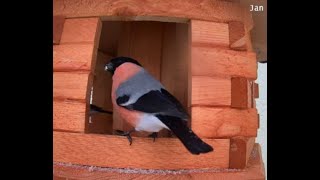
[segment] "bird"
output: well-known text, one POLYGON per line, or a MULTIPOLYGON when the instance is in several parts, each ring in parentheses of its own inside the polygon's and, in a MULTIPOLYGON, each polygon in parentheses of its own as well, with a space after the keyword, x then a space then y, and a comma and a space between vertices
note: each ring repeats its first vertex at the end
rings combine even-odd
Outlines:
POLYGON ((131 146, 132 140, 131 133, 135 131, 143 131, 151 133, 150 136, 155 138, 160 130, 167 129, 171 131, 182 143, 191 154, 198 155, 202 153, 208 153, 213 151, 213 147, 203 141, 188 127, 187 123, 190 116, 179 101, 156 79, 136 60, 130 57, 120 56, 111 59, 104 67, 105 71, 110 72, 112 76, 112 87, 111 96, 113 107, 114 107, 113 112, 117 112, 125 121, 132 125, 133 129, 121 135, 127 136, 131 146))

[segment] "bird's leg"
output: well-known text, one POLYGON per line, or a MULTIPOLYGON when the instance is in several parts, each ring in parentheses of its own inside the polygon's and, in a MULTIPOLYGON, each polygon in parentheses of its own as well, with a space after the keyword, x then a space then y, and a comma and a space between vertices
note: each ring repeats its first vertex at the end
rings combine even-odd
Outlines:
POLYGON ((131 146, 132 142, 132 140, 131 133, 135 131, 135 129, 132 129, 132 130, 125 132, 119 130, 115 130, 119 133, 120 136, 126 136, 131 146))
POLYGON ((155 142, 155 140, 158 136, 158 132, 154 132, 149 135, 147 136, 153 138, 153 142, 155 142))

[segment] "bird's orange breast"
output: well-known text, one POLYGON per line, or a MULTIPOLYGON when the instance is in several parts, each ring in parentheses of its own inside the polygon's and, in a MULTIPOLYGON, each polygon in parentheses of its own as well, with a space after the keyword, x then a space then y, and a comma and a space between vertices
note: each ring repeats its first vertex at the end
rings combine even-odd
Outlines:
POLYGON ((141 112, 128 110, 122 107, 117 105, 116 100, 116 91, 121 83, 123 83, 143 69, 141 67, 131 63, 125 63, 123 64, 117 68, 113 76, 112 91, 112 95, 111 93, 113 106, 114 107, 114 111, 118 113, 120 117, 126 121, 135 128, 138 123, 141 118, 142 114, 141 112))

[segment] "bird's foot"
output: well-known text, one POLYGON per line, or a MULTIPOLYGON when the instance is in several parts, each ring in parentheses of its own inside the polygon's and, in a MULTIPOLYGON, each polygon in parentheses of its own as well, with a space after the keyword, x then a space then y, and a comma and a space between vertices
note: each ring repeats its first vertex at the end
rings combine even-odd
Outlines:
POLYGON ((121 136, 126 136, 131 146, 132 142, 132 140, 131 133, 135 131, 135 129, 133 129, 131 130, 126 132, 118 130, 115 131, 121 136))
POLYGON ((158 136, 158 132, 154 132, 149 135, 147 136, 153 138, 153 142, 155 142, 155 140, 158 136))

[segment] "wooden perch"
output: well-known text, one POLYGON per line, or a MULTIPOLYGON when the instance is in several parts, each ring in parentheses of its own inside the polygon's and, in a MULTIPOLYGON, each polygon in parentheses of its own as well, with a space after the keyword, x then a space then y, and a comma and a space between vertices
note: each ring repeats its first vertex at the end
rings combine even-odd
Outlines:
POLYGON ((57 132, 53 131, 53 160, 56 162, 62 162, 76 164, 88 165, 105 167, 124 168, 160 169, 164 170, 181 169, 212 168, 227 168, 229 165, 229 150, 230 146, 229 139, 205 139, 203 140, 215 148, 214 151, 206 154, 198 155, 192 155, 177 138, 158 138, 154 143, 152 138, 137 137, 133 137, 133 142, 131 147, 126 137, 110 135, 98 135, 73 133, 57 132))
POLYGON ((265 180, 264 166, 261 155, 261 149, 259 144, 255 144, 254 146, 246 168, 242 170, 234 169, 209 169, 201 170, 203 169, 179 170, 168 171, 164 170, 157 170, 151 169, 147 170, 143 169, 129 169, 107 168, 88 166, 84 166, 72 164, 67 164, 55 162, 53 166, 54 171, 53 175, 55 180, 80 179, 92 180, 101 179, 146 179, 150 180, 155 179, 174 180, 197 179, 204 179, 227 180, 236 180, 240 179, 257 180, 265 180))
POLYGON ((256 137, 257 135, 258 122, 257 119, 257 109, 253 108, 241 110, 232 108, 203 107, 192 107, 192 115, 191 126, 195 133, 202 137, 209 138, 228 138, 238 136, 252 137, 256 137))

